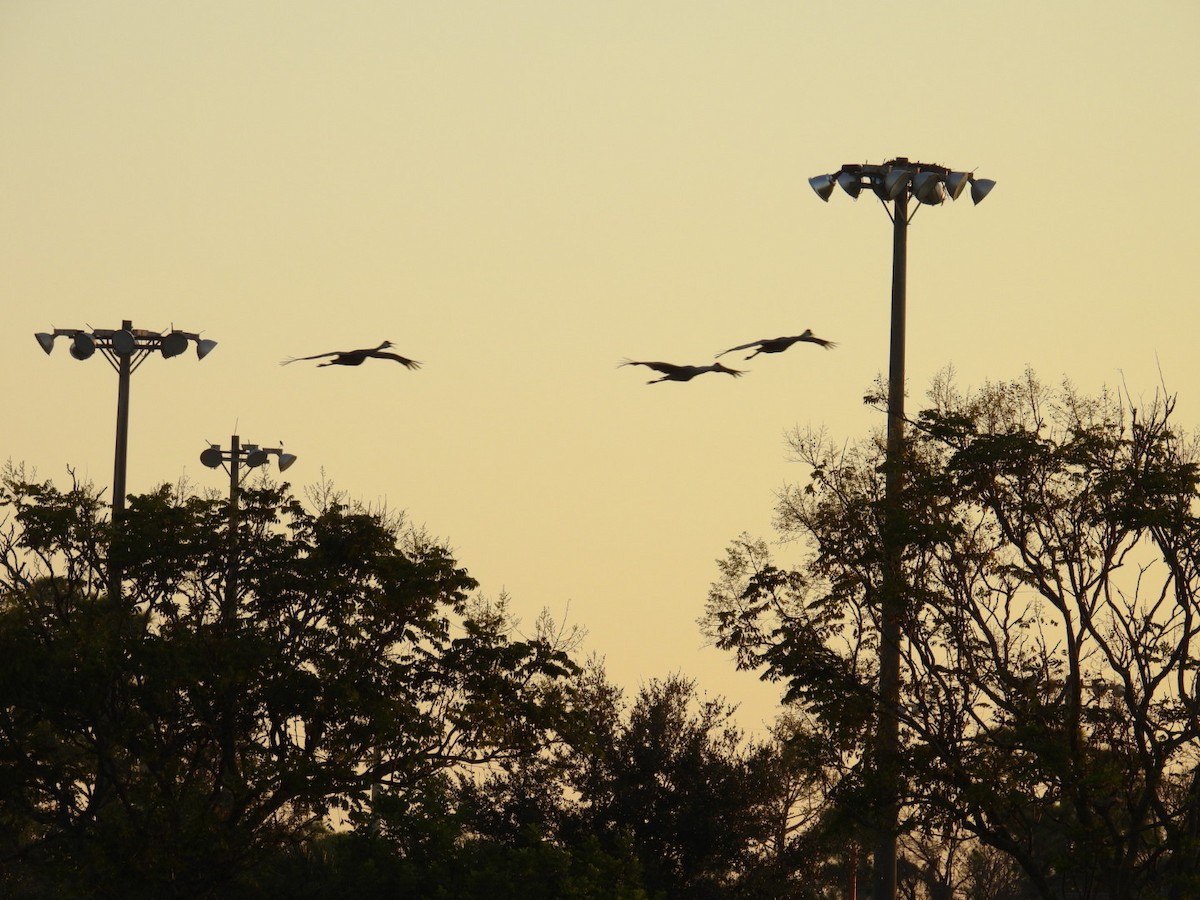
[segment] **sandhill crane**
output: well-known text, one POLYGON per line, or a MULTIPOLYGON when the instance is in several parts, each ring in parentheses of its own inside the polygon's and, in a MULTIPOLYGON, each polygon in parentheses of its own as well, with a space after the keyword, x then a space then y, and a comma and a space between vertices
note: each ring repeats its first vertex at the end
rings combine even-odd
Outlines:
POLYGON ((838 345, 834 342, 818 338, 812 334, 811 330, 806 329, 801 335, 759 340, 736 346, 717 354, 718 358, 726 353, 756 347, 755 352, 744 358, 749 359, 760 353, 780 353, 799 342, 809 342, 817 344, 829 350, 838 345))
POLYGON ((409 369, 416 369, 420 367, 421 363, 394 353, 384 351, 394 345, 389 341, 384 341, 378 347, 348 351, 336 351, 297 358, 291 358, 281 361, 280 365, 286 365, 293 362, 332 357, 329 361, 321 363, 317 367, 334 365, 351 366, 359 366, 368 358, 384 359, 397 361, 409 369))
POLYGON ((649 380, 646 384, 651 384, 664 381, 687 382, 698 375, 709 372, 719 372, 729 374, 735 377, 740 377, 744 372, 729 368, 720 363, 716 363, 704 366, 678 365, 664 362, 650 361, 635 361, 626 359, 617 366, 636 365, 645 366, 663 374, 662 378, 649 380))

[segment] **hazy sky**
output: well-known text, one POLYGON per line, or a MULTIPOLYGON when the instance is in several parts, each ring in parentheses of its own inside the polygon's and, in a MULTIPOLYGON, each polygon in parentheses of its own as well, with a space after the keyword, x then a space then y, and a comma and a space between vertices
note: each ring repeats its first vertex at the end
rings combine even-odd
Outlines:
POLYGON ((5 313, 0 362, 6 400, 1 454, 62 482, 70 466, 104 487, 111 484, 117 377, 103 359, 41 354, 32 334, 55 327, 180 327, 220 342, 207 360, 151 358, 133 375, 128 487, 134 493, 186 475, 205 488, 228 483, 197 461, 207 441, 281 442, 300 459, 287 475, 299 487, 327 476, 356 499, 401 509, 447 541, 490 596, 506 590, 527 622, 543 607, 589 630, 588 644, 625 688, 679 670, 743 705, 742 724, 753 729, 773 715, 774 694, 707 647, 695 623, 725 547, 743 530, 769 538, 776 490, 809 474, 786 456, 784 432, 808 424, 855 441, 883 423, 861 398, 887 363, 892 226, 875 198, 817 200, 806 179, 850 163, 905 157, 970 170, 999 183, 986 202, 920 209, 910 228, 908 345, 909 409, 918 409, 932 374, 952 363, 964 385, 1019 376, 1028 365, 1052 383, 1067 375, 1085 391, 1122 384, 1147 397, 1163 382, 1179 395, 1180 422, 1199 425, 1200 85, 1200 7, 1192 0, 1057 2, 702 2, 523 0, 450 3, 2 0, 0 4, 0 285, 5 313), (647 386, 648 369, 615 367, 623 357, 703 364, 727 346, 808 329, 841 344, 830 352, 808 344, 746 364, 750 374, 647 386), (284 357, 373 345, 386 338, 425 366, 417 373, 383 361, 352 369, 277 365, 284 357))

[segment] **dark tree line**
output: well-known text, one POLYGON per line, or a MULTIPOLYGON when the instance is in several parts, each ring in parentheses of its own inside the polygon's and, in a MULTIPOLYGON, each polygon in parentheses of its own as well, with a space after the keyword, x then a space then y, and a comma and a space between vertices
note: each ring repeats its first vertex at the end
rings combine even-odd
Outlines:
POLYGON ((168 489, 132 498, 114 544, 97 493, 79 484, 64 492, 9 472, 1 498, 8 514, 0 544, 0 821, 0 852, 8 895, 157 897, 220 896, 278 851, 364 813, 380 790, 414 797, 459 765, 505 761, 534 751, 554 728, 562 706, 559 684, 574 668, 566 653, 543 638, 515 639, 504 608, 477 599, 472 580, 442 545, 400 524, 335 502, 312 513, 278 487, 242 491, 238 542, 233 548, 225 500, 175 495, 168 489), (108 592, 109 557, 119 561, 124 580, 119 597, 108 592), (236 549, 239 592, 230 597, 231 549, 236 549))
POLYGON ((905 900, 1183 899, 1200 895, 1200 645, 1200 570, 1197 444, 1173 424, 1174 402, 1045 388, 1032 377, 962 393, 942 379, 910 427, 900 508, 884 515, 882 440, 841 446, 814 432, 793 434, 792 447, 813 475, 778 498, 779 533, 805 552, 797 566, 778 565, 765 541, 744 536, 732 544, 708 599, 703 628, 742 665, 784 685, 788 700, 772 734, 750 741, 735 727, 732 708, 680 674, 649 682, 628 697, 547 618, 523 635, 503 599, 489 602, 442 542, 327 491, 302 504, 283 486, 244 487, 234 532, 227 500, 166 488, 131 498, 115 538, 103 499, 86 484, 62 489, 10 467, 0 481, 0 895, 16 898, 517 898, 824 900, 864 894, 878 785, 869 746, 874 724, 880 578, 887 543, 904 545, 903 827, 900 879, 905 900))
POLYGON ((649 683, 629 702, 595 662, 582 666, 570 658, 575 642, 545 617, 522 637, 503 600, 488 603, 444 545, 392 518, 347 505, 334 491, 302 504, 282 486, 242 487, 235 529, 227 500, 167 487, 131 498, 115 533, 100 495, 86 484, 60 489, 10 468, 0 487, 0 895, 16 898, 259 897, 699 898, 784 896, 795 870, 784 862, 790 791, 808 762, 773 742, 749 744, 732 723, 732 709, 680 675, 649 683), (113 562, 121 574, 119 593, 110 589, 113 562))
POLYGON ((809 711, 841 758, 838 803, 868 829, 876 784, 869 742, 876 703, 879 596, 885 544, 902 544, 906 608, 903 620, 904 689, 898 710, 904 741, 905 871, 926 873, 925 896, 1024 896, 1044 898, 1183 898, 1200 896, 1200 532, 1197 441, 1173 425, 1174 398, 1157 396, 1142 404, 1120 395, 1082 396, 1068 384, 1053 390, 1031 376, 960 393, 947 376, 934 384, 929 407, 910 423, 900 510, 884 516, 886 455, 880 439, 845 447, 814 431, 793 434, 793 450, 812 470, 811 482, 782 492, 777 509, 780 533, 807 549, 800 567, 778 566, 765 542, 744 537, 732 546, 709 599, 705 627, 743 666, 785 683, 792 702, 809 711), (946 862, 953 857, 985 881, 1000 872, 990 861, 1007 859, 1020 867, 1020 884, 972 894, 946 862))

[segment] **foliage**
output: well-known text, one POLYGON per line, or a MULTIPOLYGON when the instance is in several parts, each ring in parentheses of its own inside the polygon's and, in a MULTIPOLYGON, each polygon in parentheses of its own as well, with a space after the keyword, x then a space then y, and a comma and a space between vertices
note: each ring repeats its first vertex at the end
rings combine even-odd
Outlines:
POLYGON ((822 896, 810 890, 826 880, 801 837, 802 825, 821 815, 821 804, 810 796, 820 792, 811 739, 796 722, 786 721, 768 742, 748 742, 732 722, 733 709, 720 698, 705 698, 691 679, 676 675, 646 683, 629 704, 605 678, 602 666, 595 660, 570 684, 575 723, 555 751, 502 768, 483 781, 464 780, 460 786, 460 809, 477 833, 520 846, 549 843, 573 852, 596 843, 610 859, 628 859, 649 896, 659 898, 753 898, 822 896))
POLYGON ((903 455, 903 488, 893 506, 884 497, 885 451, 881 439, 842 449, 820 433, 794 433, 793 450, 813 468, 810 484, 785 489, 776 510, 779 530, 808 549, 804 564, 793 570, 775 565, 765 544, 743 537, 732 548, 710 595, 704 626, 742 665, 787 683, 790 698, 814 715, 831 741, 842 749, 865 793, 844 792, 870 807, 872 765, 867 737, 873 728, 880 598, 888 552, 902 549, 904 687, 898 711, 905 747, 907 827, 928 833, 957 827, 1016 859, 1041 897, 1192 897, 1200 864, 1200 690, 1195 661, 1200 654, 1200 521, 1196 514, 1197 447, 1173 425, 1174 398, 1156 397, 1145 405, 1108 393, 1085 398, 1068 384, 1051 390, 1029 375, 963 394, 947 375, 933 384, 929 407, 910 423, 903 455))
POLYGON ((319 835, 329 822, 362 815, 370 808, 372 793, 414 798, 432 779, 457 766, 511 759, 533 752, 553 734, 563 703, 557 683, 574 669, 565 652, 544 639, 517 639, 505 604, 484 602, 445 546, 391 518, 336 502, 311 512, 280 487, 243 488, 236 517, 225 501, 167 489, 131 498, 114 542, 97 493, 77 483, 65 492, 9 468, 0 493, 6 516, 0 536, 0 821, 0 886, 11 895, 49 883, 55 896, 209 896, 232 891, 234 883, 281 846, 319 835), (121 574, 117 593, 108 588, 112 571, 121 574))

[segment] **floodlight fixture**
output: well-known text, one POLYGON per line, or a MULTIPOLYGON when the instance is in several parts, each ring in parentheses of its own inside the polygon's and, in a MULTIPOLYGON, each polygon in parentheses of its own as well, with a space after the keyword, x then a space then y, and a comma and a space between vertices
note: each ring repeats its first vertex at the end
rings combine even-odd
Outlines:
POLYGON ((281 448, 265 448, 253 443, 242 443, 237 435, 231 437, 230 450, 223 449, 217 444, 210 444, 200 455, 200 460, 206 467, 217 468, 229 462, 232 477, 238 477, 241 464, 251 468, 256 468, 266 464, 271 456, 275 456, 280 471, 286 471, 297 459, 295 454, 287 453, 281 448))
POLYGON ((81 361, 89 358, 95 353, 96 347, 96 341, 89 335, 82 332, 78 332, 73 335, 70 350, 70 355, 74 358, 81 361))
POLYGON ((902 194, 907 188, 912 175, 910 171, 901 168, 888 171, 883 179, 884 194, 888 200, 894 200, 902 194))
POLYGON ((945 176, 937 172, 923 171, 913 177, 912 186, 913 195, 918 201, 927 205, 937 205, 942 203, 945 199, 946 194, 943 182, 945 176))
POLYGON ((971 179, 971 174, 963 172, 951 172, 946 177, 945 182, 946 192, 951 200, 957 200, 971 179))
POLYGON ((828 201, 832 193, 837 182, 833 176, 827 174, 813 177, 809 179, 809 183, 812 188, 823 201, 828 201))
POLYGON ((137 339, 131 329, 122 328, 113 332, 110 339, 112 351, 120 356, 132 356, 138 348, 137 339))
MULTIPOLYGON (((180 355, 189 341, 197 343, 197 356, 202 359, 217 345, 214 341, 202 339, 196 334, 179 331, 173 328, 167 333, 137 329, 126 319, 119 329, 102 329, 56 328, 49 332, 37 332, 34 337, 44 352, 50 354, 57 338, 68 338, 70 356, 81 361, 89 359, 99 350, 118 374, 117 430, 112 495, 112 516, 114 525, 124 512, 128 427, 130 377, 150 353, 158 350, 165 359, 180 355)), ((110 586, 114 594, 119 591, 119 572, 110 586)))
POLYGON ((181 355, 187 348, 188 342, 188 338, 184 333, 177 331, 173 331, 168 334, 163 336, 161 343, 160 351, 164 358, 170 358, 181 355))
POLYGON ((836 182, 852 199, 857 199, 863 187, 862 182, 861 175, 853 172, 844 171, 836 176, 836 182))
POLYGON ((995 186, 996 182, 990 179, 976 179, 971 177, 971 196, 974 203, 978 204, 986 197, 995 186))

